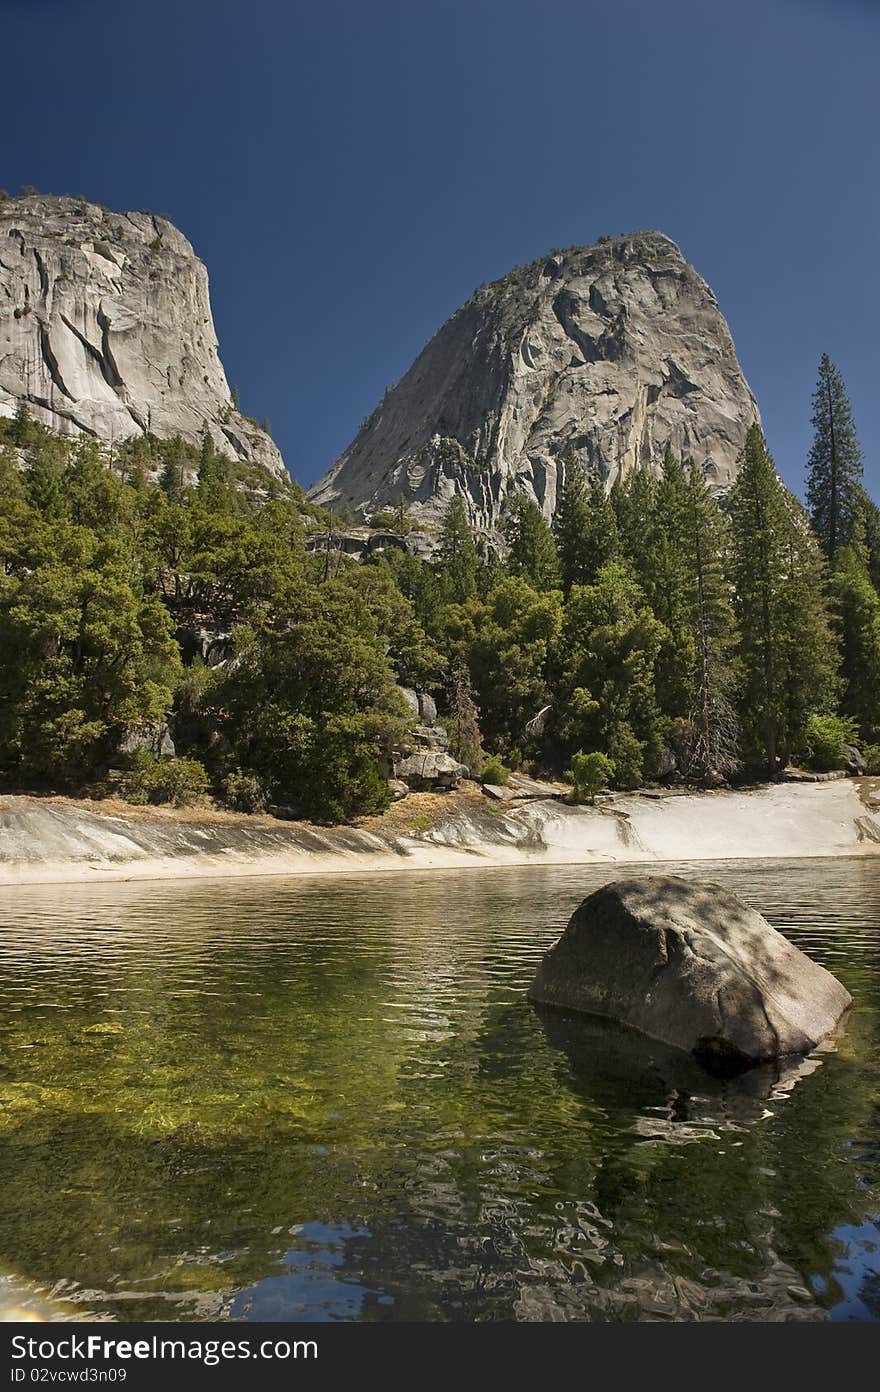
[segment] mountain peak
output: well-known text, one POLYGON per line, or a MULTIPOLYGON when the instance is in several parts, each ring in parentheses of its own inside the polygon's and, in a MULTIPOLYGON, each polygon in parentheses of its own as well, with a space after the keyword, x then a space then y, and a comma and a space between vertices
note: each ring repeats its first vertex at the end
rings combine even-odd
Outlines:
POLYGON ((732 481, 745 434, 759 413, 737 361, 731 335, 711 290, 669 237, 655 229, 602 238, 592 246, 557 249, 481 288, 441 328, 396 387, 386 394, 342 456, 310 492, 323 506, 350 506, 365 516, 404 499, 422 525, 435 526, 454 493, 465 496, 474 525, 489 533, 497 532, 515 495, 533 497, 548 517, 553 517, 567 458, 572 450, 587 469, 598 469, 609 484, 641 467, 658 473, 666 448, 695 459, 712 485, 723 488, 732 481))
POLYGON ((148 431, 164 439, 178 434, 197 444, 206 425, 217 446, 227 454, 283 474, 282 458, 268 434, 236 408, 222 367, 210 306, 207 272, 186 237, 167 219, 148 212, 116 213, 80 198, 33 193, 0 200, 0 284, 8 311, 0 317, 0 414, 11 416, 23 398, 38 421, 66 435, 85 434, 113 442, 148 431))

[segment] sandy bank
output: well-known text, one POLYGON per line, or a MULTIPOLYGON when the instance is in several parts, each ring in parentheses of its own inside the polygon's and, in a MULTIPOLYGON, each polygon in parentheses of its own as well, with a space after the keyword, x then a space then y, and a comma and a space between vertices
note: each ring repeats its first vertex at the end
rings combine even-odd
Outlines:
POLYGON ((512 809, 491 804, 475 791, 405 802, 361 827, 317 828, 309 825, 222 814, 167 815, 106 810, 68 800, 10 796, 0 799, 0 886, 43 882, 328 873, 561 863, 871 855, 880 852, 880 780, 866 779, 817 784, 786 784, 745 791, 622 795, 597 808, 573 807, 554 801, 534 802, 512 809))

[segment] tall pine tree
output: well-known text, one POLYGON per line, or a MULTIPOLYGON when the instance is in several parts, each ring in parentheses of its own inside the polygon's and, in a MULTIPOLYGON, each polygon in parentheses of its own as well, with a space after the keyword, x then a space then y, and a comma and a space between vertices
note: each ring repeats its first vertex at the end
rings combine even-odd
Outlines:
POLYGON ((756 423, 749 431, 740 460, 739 475, 729 497, 733 539, 732 566, 740 633, 738 654, 742 670, 741 714, 744 731, 754 754, 762 753, 769 776, 776 776, 780 756, 787 762, 794 744, 801 738, 807 713, 827 709, 834 693, 836 653, 828 618, 820 556, 802 509, 785 489, 776 472, 760 427, 756 423))
POLYGON ((574 584, 592 584, 602 566, 617 556, 619 550, 617 520, 599 471, 595 468, 588 478, 573 449, 569 449, 564 456, 564 479, 554 519, 553 529, 558 553, 563 590, 567 596, 574 584))
POLYGON ((729 539, 724 517, 702 474, 691 459, 687 463, 685 530, 688 562, 690 622, 694 650, 688 735, 683 770, 688 777, 705 780, 717 774, 727 778, 739 768, 739 731, 732 698, 734 682, 731 660, 736 631, 726 567, 729 539))
POLYGON ((856 524, 854 532, 854 541, 861 548, 869 577, 875 588, 880 592, 880 510, 862 486, 858 488, 856 500, 856 524))
POLYGON ((464 499, 461 494, 455 494, 449 502, 442 520, 439 556, 446 592, 451 602, 462 603, 475 596, 477 588, 478 557, 464 499))
POLYGON ((862 459, 851 408, 841 375, 827 355, 822 354, 818 380, 814 395, 812 421, 814 436, 808 460, 807 499, 812 522, 826 556, 833 562, 839 547, 851 543, 858 513, 859 491, 862 475, 862 459))
POLYGON ((842 681, 841 710, 857 720, 863 734, 873 742, 880 723, 880 598, 870 579, 863 548, 846 547, 840 549, 830 586, 834 609, 834 623, 840 637, 842 653, 841 672, 842 681))
POLYGON ((680 460, 667 448, 661 477, 644 497, 649 510, 648 525, 643 529, 634 559, 636 573, 653 611, 666 629, 668 635, 658 656, 656 674, 658 700, 664 713, 672 718, 684 718, 688 712, 695 653, 692 620, 693 560, 689 521, 689 497, 687 480, 680 460))
POLYGON ((472 777, 478 777, 484 761, 478 708, 475 702, 469 669, 464 655, 460 653, 451 667, 448 698, 449 714, 445 721, 450 739, 450 745, 453 755, 468 768, 472 777))
POLYGON ((511 574, 524 576, 538 590, 543 591, 560 587, 559 563, 553 535, 539 507, 533 500, 520 496, 516 500, 506 531, 506 538, 509 546, 508 567, 511 574))

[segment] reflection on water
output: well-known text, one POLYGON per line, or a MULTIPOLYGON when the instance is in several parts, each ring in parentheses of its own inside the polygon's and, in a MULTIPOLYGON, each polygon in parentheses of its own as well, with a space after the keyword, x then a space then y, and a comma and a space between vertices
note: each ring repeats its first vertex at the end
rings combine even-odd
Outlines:
POLYGON ((15 1283, 16 1303, 130 1319, 792 1319, 880 1317, 880 861, 843 860, 686 866, 735 889, 845 982, 856 1000, 840 1043, 803 1064, 722 1083, 668 1050, 597 1022, 536 1013, 524 998, 536 961, 585 894, 609 877, 609 866, 507 869, 375 877, 52 887, 8 892, 0 904, 0 1264, 15 1283))

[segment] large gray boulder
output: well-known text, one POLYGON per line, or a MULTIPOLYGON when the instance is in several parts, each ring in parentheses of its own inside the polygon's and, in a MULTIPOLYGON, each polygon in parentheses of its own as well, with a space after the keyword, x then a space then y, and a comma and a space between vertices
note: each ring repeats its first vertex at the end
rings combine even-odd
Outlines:
POLYGON ((420 718, 423 725, 429 728, 434 726, 437 718, 437 709, 436 704, 432 697, 426 692, 419 692, 418 697, 420 718))
POLYGON ((833 976, 790 943, 757 912, 720 885, 668 876, 644 876, 612 882, 589 896, 576 911, 561 937, 542 959, 528 996, 534 1003, 611 1018, 657 1040, 692 1053, 710 1065, 737 1068, 808 1051, 832 1032, 852 998, 833 976))
POLYGON ((730 332, 711 289, 668 237, 651 230, 607 239, 592 247, 572 247, 513 270, 501 280, 479 288, 430 341, 401 381, 385 395, 344 453, 309 493, 314 500, 332 508, 348 502, 364 517, 403 500, 420 527, 436 526, 453 495, 462 494, 474 526, 498 539, 512 502, 519 494, 536 500, 549 520, 556 508, 570 451, 611 483, 643 468, 659 474, 665 449, 695 460, 711 486, 723 489, 734 480, 745 435, 759 413, 736 358, 730 332))
POLYGON ((844 758, 849 772, 855 775, 864 775, 867 771, 867 763, 862 753, 857 747, 850 745, 844 745, 843 750, 844 758))
POLYGON ((117 749, 118 754, 131 755, 141 750, 145 750, 162 760, 173 760, 176 756, 176 748, 167 722, 148 722, 138 726, 133 726, 126 730, 120 739, 117 749))
POLYGON ((267 433, 236 409, 220 359, 210 305, 207 272, 185 236, 166 219, 147 212, 115 212, 80 199, 39 194, 0 201, 0 415, 11 416, 22 399, 37 420, 62 434, 94 436, 111 443, 149 431, 163 439, 178 435, 197 445, 206 426, 218 448, 235 459, 262 465, 281 478, 286 476, 280 453, 267 433))
POLYGON ((456 787, 460 781, 468 776, 468 769, 445 752, 425 749, 395 762, 393 770, 395 778, 404 781, 411 790, 443 790, 456 787))
POLYGON ((397 688, 417 722, 420 718, 420 709, 419 696, 415 690, 401 686, 397 688))

